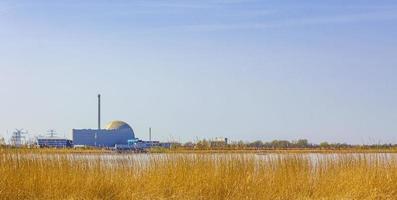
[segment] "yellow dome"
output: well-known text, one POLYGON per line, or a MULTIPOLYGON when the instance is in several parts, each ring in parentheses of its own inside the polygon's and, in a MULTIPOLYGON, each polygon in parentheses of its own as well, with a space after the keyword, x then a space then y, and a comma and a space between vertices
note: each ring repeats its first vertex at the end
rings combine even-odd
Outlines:
POLYGON ((119 129, 117 130, 124 129, 132 129, 128 124, 122 121, 113 121, 109 123, 108 123, 106 127, 106 129, 110 130, 119 129))

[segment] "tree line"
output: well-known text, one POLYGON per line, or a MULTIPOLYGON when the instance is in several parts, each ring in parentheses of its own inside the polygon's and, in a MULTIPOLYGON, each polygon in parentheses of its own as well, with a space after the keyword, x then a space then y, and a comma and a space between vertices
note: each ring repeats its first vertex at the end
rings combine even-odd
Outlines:
POLYGON ((305 139, 300 139, 292 141, 284 140, 274 140, 269 142, 259 140, 250 142, 238 141, 229 142, 207 140, 203 139, 195 142, 179 143, 174 143, 173 146, 174 148, 193 149, 200 149, 204 150, 215 149, 347 149, 351 148, 370 149, 374 149, 378 148, 382 149, 389 148, 397 148, 397 144, 380 144, 360 145, 356 145, 345 143, 336 143, 322 142, 318 144, 312 143, 305 139))

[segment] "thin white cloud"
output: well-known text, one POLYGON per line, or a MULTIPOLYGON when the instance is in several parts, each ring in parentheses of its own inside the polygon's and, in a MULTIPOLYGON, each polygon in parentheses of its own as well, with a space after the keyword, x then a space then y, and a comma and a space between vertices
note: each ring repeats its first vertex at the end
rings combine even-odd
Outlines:
POLYGON ((357 23, 379 21, 384 21, 397 20, 397 12, 374 12, 370 13, 364 13, 343 15, 331 16, 324 16, 305 18, 300 18, 271 21, 260 23, 251 23, 229 24, 209 24, 187 25, 181 28, 187 31, 214 31, 233 30, 256 29, 283 28, 282 27, 308 26, 320 25, 337 24, 357 23))
POLYGON ((377 21, 392 20, 396 20, 397 18, 397 12, 373 12, 371 13, 366 13, 352 14, 346 15, 332 16, 326 17, 312 18, 308 18, 299 20, 292 21, 292 26, 293 24, 302 25, 312 25, 323 24, 344 23, 353 23, 364 22, 377 21))
POLYGON ((140 6, 153 7, 160 7, 181 8, 208 8, 221 7, 226 5, 237 4, 244 4, 256 2, 259 0, 214 0, 204 1, 206 0, 198 1, 189 1, 185 0, 181 1, 153 1, 143 0, 145 1, 140 1, 133 3, 140 6))
POLYGON ((211 0, 213 1, 209 1, 214 3, 229 4, 239 4, 243 3, 245 4, 247 3, 258 2, 258 0, 211 0))

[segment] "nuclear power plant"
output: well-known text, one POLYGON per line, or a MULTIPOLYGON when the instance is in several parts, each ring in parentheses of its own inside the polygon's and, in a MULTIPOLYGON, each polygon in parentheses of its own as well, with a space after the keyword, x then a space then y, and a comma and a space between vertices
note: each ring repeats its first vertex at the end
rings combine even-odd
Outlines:
POLYGON ((97 147, 113 147, 117 145, 127 145, 129 140, 135 139, 134 131, 128 124, 122 121, 113 121, 108 124, 105 129, 101 129, 101 96, 99 93, 98 98, 98 129, 73 129, 73 141, 74 145, 90 146, 97 147))
MULTIPOLYGON (((66 148, 75 147, 84 147, 103 148, 119 150, 140 150, 155 147, 171 148, 171 143, 161 143, 158 141, 152 141, 151 136, 151 128, 149 128, 149 141, 143 141, 136 137, 133 128, 126 122, 118 120, 112 121, 107 124, 105 128, 101 128, 101 95, 98 93, 98 108, 98 112, 97 121, 98 125, 96 129, 72 129, 72 135, 73 139, 71 140, 65 137, 60 137, 56 135, 54 130, 50 130, 48 136, 40 136, 36 138, 36 145, 39 147, 66 148)), ((13 134, 11 140, 11 144, 15 146, 21 146, 22 144, 23 134, 27 133, 17 129, 13 134)))
POLYGON ((112 121, 107 125, 105 129, 73 129, 73 139, 74 145, 94 146, 97 147, 114 147, 117 145, 127 145, 129 140, 135 139, 134 131, 128 124, 122 121, 112 121))
POLYGON ((125 149, 132 148, 148 148, 156 146, 166 147, 170 147, 170 144, 166 143, 161 143, 158 141, 146 141, 140 140, 136 138, 133 129, 130 125, 123 121, 115 120, 117 121, 111 121, 103 130, 101 127, 101 96, 99 93, 98 98, 98 129, 72 129, 73 139, 73 144, 75 147, 80 146, 94 147, 111 148, 121 148, 125 149))

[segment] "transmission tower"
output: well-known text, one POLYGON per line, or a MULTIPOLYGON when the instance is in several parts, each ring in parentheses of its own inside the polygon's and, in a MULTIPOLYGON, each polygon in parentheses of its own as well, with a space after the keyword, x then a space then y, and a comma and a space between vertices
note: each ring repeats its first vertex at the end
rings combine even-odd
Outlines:
POLYGON ((16 129, 13 133, 11 139, 11 145, 18 147, 20 147, 22 145, 22 141, 25 137, 24 135, 28 133, 26 132, 24 132, 23 129, 16 129))
POLYGON ((52 130, 48 130, 48 134, 51 138, 57 135, 55 130, 51 129, 52 130))

